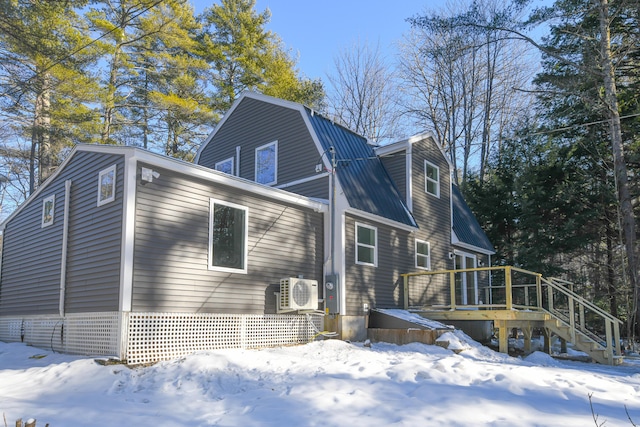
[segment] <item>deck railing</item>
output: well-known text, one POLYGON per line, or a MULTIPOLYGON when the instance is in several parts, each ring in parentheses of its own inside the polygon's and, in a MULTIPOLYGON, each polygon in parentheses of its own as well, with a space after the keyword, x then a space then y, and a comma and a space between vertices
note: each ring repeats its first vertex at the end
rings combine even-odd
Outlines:
MULTIPOLYGON (((620 326, 622 322, 604 310, 574 292, 572 283, 556 278, 544 278, 541 274, 511 266, 483 267, 465 269, 430 271, 402 274, 404 285, 404 309, 415 308, 443 309, 454 310, 460 309, 497 310, 533 310, 546 312, 570 328, 571 341, 575 343, 578 335, 584 336, 606 348, 610 359, 615 355, 621 355, 620 340, 620 326), (415 289, 427 286, 426 282, 434 281, 449 288, 449 303, 435 304, 423 301, 425 293, 415 289), (476 281, 479 274, 484 275, 485 286, 477 289, 479 295, 471 295, 473 301, 464 303, 463 275, 472 274, 476 281), (412 298, 412 292, 418 295, 412 298)), ((476 288, 466 288, 474 292, 476 288)))

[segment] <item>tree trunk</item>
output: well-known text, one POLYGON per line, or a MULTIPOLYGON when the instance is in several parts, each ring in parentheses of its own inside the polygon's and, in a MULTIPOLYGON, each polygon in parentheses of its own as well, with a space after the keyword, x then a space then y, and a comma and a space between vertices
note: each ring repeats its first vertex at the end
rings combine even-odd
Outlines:
POLYGON ((635 252, 635 243, 636 239, 635 222, 629 189, 627 167, 625 162, 616 85, 611 49, 608 0, 592 0, 599 11, 600 41, 605 97, 604 101, 607 108, 610 121, 611 146, 613 154, 615 180, 625 242, 625 249, 628 266, 628 278, 630 286, 634 294, 634 304, 633 311, 636 316, 631 316, 629 326, 634 325, 637 333, 637 322, 640 317, 638 311, 640 310, 637 271, 637 258, 635 252))
POLYGON ((49 177, 53 172, 55 168, 53 159, 54 155, 51 145, 50 134, 50 125, 51 121, 50 116, 50 77, 48 73, 38 73, 37 89, 34 107, 34 114, 31 140, 30 167, 30 174, 29 191, 31 195, 34 192, 37 186, 49 177), (36 183, 35 174, 35 168, 36 162, 38 165, 38 178, 36 183))

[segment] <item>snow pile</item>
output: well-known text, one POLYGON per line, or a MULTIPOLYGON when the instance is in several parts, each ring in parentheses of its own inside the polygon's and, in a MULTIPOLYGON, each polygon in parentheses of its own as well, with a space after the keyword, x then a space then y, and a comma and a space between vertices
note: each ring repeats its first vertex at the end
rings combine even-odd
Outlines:
POLYGON ((629 426, 625 406, 636 423, 640 422, 640 364, 611 367, 577 362, 557 361, 537 352, 522 360, 497 353, 470 340, 462 332, 449 332, 449 342, 465 348, 459 355, 440 347, 415 343, 407 345, 349 343, 336 340, 319 341, 299 346, 257 350, 224 350, 205 352, 148 367, 132 369, 122 365, 103 366, 88 358, 61 355, 14 343, 0 343, 0 411, 11 425, 18 418, 36 418, 39 425, 47 423, 52 427, 139 425, 168 426, 322 426, 367 425, 528 426, 593 426, 589 394, 599 420, 609 426, 629 426))

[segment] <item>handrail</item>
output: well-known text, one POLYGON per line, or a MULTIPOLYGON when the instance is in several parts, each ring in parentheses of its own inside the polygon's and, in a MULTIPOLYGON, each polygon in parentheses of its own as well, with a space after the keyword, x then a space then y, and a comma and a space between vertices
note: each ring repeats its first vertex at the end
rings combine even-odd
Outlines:
POLYGON ((501 304, 463 304, 466 308, 499 309, 511 310, 515 308, 524 308, 544 311, 566 324, 565 318, 568 322, 572 341, 576 343, 576 334, 579 333, 601 345, 602 338, 592 331, 588 329, 585 320, 585 309, 605 320, 606 349, 610 361, 614 359, 614 348, 620 356, 620 326, 623 322, 589 301, 569 289, 565 285, 574 285, 570 282, 556 278, 545 278, 540 274, 514 266, 491 266, 453 270, 442 270, 407 273, 402 274, 404 285, 404 308, 409 309, 409 278, 419 276, 445 275, 449 277, 450 301, 448 308, 452 311, 457 310, 456 295, 455 275, 460 273, 504 271, 504 285, 487 287, 490 291, 498 289, 505 289, 505 302, 501 304), (535 283, 519 284, 513 284, 513 273, 521 273, 535 278, 535 283), (568 313, 563 313, 553 307, 558 295, 566 296, 568 313), (513 303, 513 290, 525 288, 525 305, 513 303), (536 305, 529 304, 529 290, 532 286, 536 288, 536 305), (548 294, 547 307, 545 308, 543 302, 543 289, 546 285, 548 294), (576 324, 576 303, 578 311, 578 320, 576 324))

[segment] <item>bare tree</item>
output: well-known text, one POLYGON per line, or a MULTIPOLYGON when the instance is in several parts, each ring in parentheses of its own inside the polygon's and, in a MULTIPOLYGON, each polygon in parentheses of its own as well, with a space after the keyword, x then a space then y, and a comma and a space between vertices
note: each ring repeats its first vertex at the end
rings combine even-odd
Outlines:
POLYGON ((335 74, 328 77, 333 89, 328 97, 329 108, 337 120, 350 129, 378 143, 386 142, 399 136, 396 93, 393 74, 380 52, 379 46, 372 48, 366 44, 356 44, 350 49, 345 49, 334 59, 335 74))
MULTIPOLYGON (((449 155, 453 166, 464 181, 472 168, 477 167, 481 180, 492 148, 499 149, 501 139, 510 129, 508 124, 516 122, 515 117, 529 111, 527 107, 533 98, 520 90, 527 87, 534 69, 524 43, 506 40, 494 29, 471 29, 456 24, 460 6, 456 5, 437 13, 420 18, 412 19, 413 29, 402 44, 400 70, 403 81, 404 111, 412 117, 416 126, 433 131, 449 155)), ((481 7, 472 10, 485 14, 475 17, 480 20, 489 20, 505 12, 498 7, 501 3, 494 0, 483 0, 481 7)))

